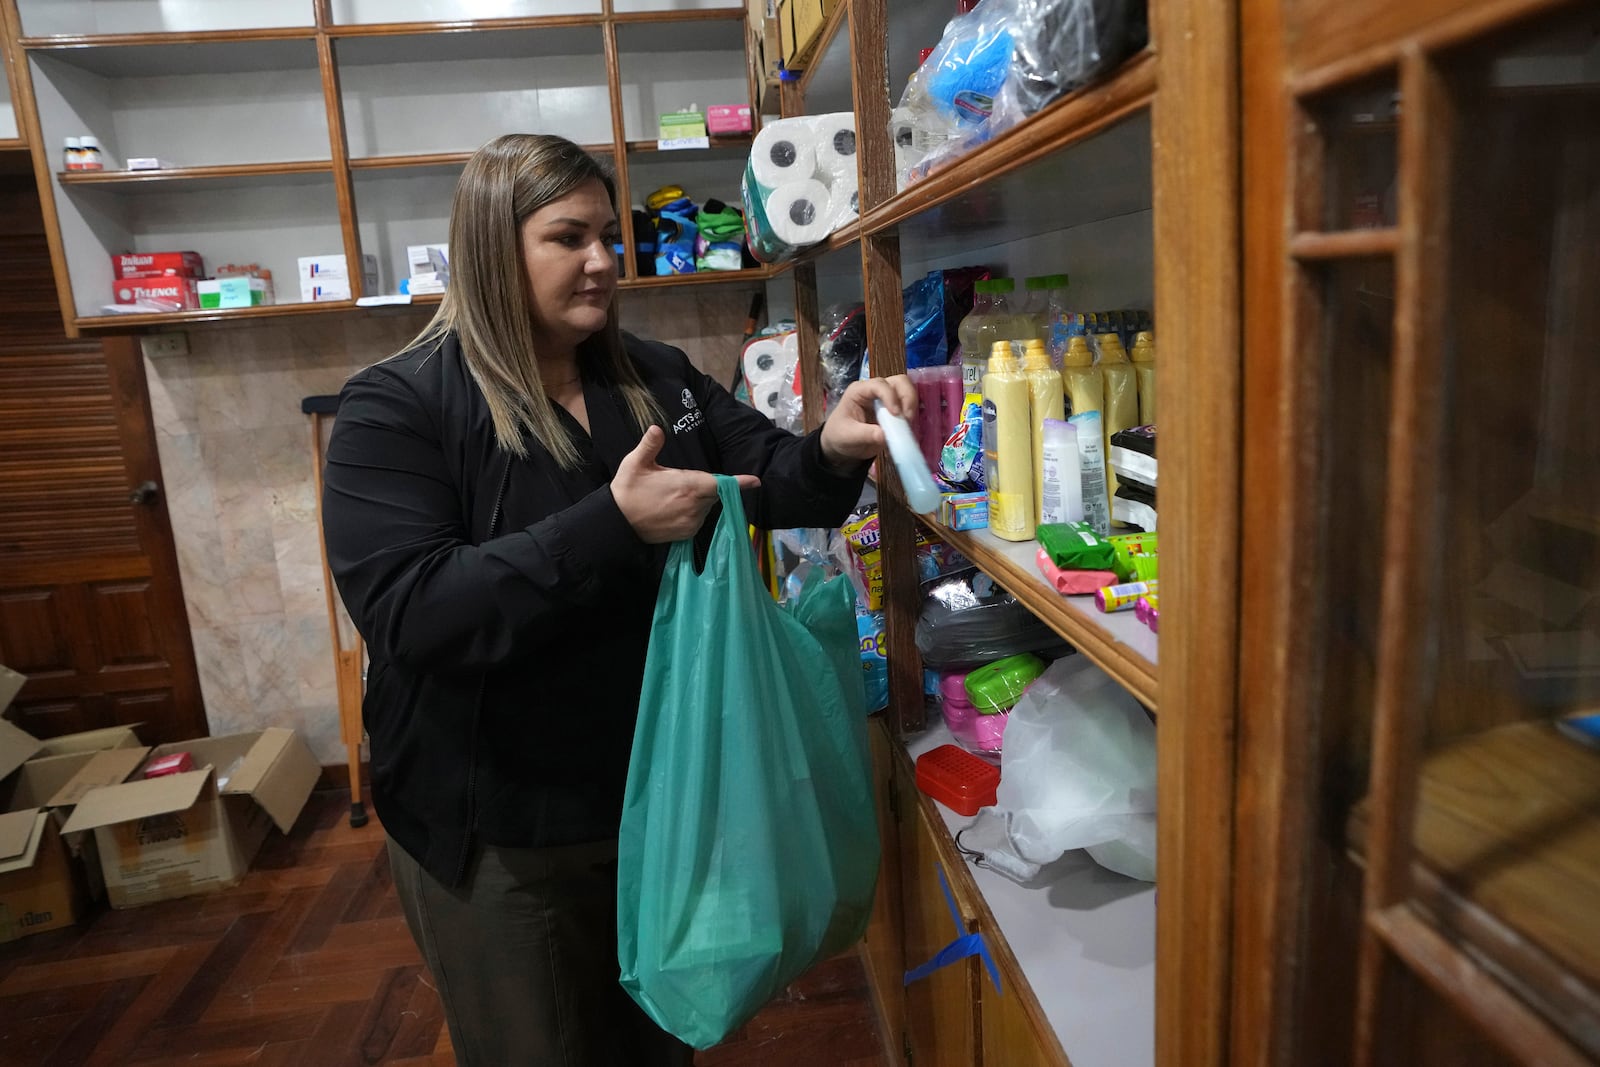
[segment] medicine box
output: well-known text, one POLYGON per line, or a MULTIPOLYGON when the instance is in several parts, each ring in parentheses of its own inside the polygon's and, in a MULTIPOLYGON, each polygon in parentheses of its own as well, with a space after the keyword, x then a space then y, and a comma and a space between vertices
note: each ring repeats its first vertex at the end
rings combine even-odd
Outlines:
MULTIPOLYGON (((301 301, 310 302, 351 299, 353 295, 346 256, 340 254, 301 257, 297 261, 301 301)), ((378 272, 376 255, 366 254, 361 257, 362 291, 365 296, 378 293, 378 272)))
POLYGON ((665 113, 660 115, 658 131, 660 140, 669 140, 689 138, 702 138, 707 136, 706 115, 697 111, 665 113))
POLYGON ((176 276, 198 279, 205 276, 201 255, 191 251, 171 252, 144 252, 115 254, 111 257, 115 279, 140 279, 176 276))
POLYGON ((259 306, 266 302, 266 281, 260 277, 231 276, 216 279, 200 280, 197 285, 200 308, 237 308, 259 306))
POLYGON ((707 108, 706 117, 706 128, 712 135, 747 133, 751 131, 753 123, 751 109, 748 105, 712 105, 707 108))
POLYGON ((988 528, 988 499, 986 491, 961 494, 944 494, 941 503, 941 521, 953 531, 988 528))
POLYGON ((194 309, 200 307, 196 279, 184 276, 172 275, 143 278, 124 278, 115 280, 113 284, 113 297, 116 304, 142 304, 169 311, 194 309))

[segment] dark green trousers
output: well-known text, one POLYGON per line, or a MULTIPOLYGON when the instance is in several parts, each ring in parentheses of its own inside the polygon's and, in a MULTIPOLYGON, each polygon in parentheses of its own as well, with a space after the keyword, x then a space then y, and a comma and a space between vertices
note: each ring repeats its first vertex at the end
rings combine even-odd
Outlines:
POLYGON ((462 887, 445 888, 390 838, 388 851, 395 884, 411 931, 422 951, 442 1001, 458 1063, 465 1067, 690 1067, 693 1050, 659 1029, 620 986, 616 941, 617 846, 615 841, 540 849, 480 848, 462 887))

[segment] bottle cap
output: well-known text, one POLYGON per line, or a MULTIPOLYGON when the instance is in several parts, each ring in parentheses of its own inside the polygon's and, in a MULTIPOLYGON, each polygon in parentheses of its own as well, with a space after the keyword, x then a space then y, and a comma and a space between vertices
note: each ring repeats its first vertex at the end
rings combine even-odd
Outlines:
POLYGON ((1134 345, 1131 354, 1131 359, 1136 362, 1142 362, 1155 361, 1155 349, 1152 331, 1139 331, 1136 335, 1134 345))
POLYGON ((80 145, 85 148, 99 149, 99 144, 97 138, 93 136, 85 135, 80 138, 80 145))
POLYGON ((1115 356, 1122 356, 1126 354, 1121 343, 1120 336, 1113 331, 1096 335, 1103 354, 1109 353, 1115 356))
POLYGON ((1069 274, 1062 273, 1048 276, 1047 280, 1049 288, 1066 288, 1069 284, 1069 274))
POLYGON ((990 287, 989 291, 997 293, 1006 293, 1013 292, 1015 288, 1015 283, 1014 279, 1008 278, 991 278, 989 281, 990 287))
POLYGON ((1049 354, 1041 340, 1033 339, 1027 342, 1024 357, 1024 369, 1029 371, 1036 370, 1054 370, 1053 366, 1050 360, 1049 354))
POLYGON ((69 149, 79 148, 81 144, 79 137, 69 137, 71 136, 65 138, 65 147, 69 149))
POLYGON ((1092 366, 1094 359, 1093 354, 1088 345, 1086 337, 1080 335, 1073 335, 1069 340, 1068 347, 1064 355, 1063 361, 1066 366, 1083 367, 1092 366))

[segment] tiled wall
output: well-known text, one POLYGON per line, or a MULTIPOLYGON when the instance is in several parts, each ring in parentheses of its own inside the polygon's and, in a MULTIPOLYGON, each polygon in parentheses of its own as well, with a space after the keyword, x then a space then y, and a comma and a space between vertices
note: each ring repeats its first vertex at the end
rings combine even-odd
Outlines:
MULTIPOLYGON (((336 393, 350 373, 397 350, 427 322, 425 313, 409 311, 365 315, 332 315, 190 331, 190 355, 145 361, 163 474, 208 719, 214 735, 283 724, 302 732, 325 765, 343 763, 316 519, 309 424, 299 407, 303 396, 336 393)), ((726 385, 730 378, 752 291, 742 286, 715 286, 666 292, 636 292, 623 295, 624 328, 683 347, 700 367, 726 385)))

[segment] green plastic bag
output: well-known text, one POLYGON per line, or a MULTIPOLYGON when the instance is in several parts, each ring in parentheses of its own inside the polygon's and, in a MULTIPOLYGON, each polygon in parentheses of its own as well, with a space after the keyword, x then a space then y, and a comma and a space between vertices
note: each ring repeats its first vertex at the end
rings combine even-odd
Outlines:
POLYGON ((774 603, 761 582, 745 533, 746 522, 735 479, 718 478, 722 510, 703 572, 694 570, 692 541, 678 542, 670 550, 655 612, 620 830, 618 918, 621 983, 658 1025, 697 1048, 707 1048, 744 1023, 810 966, 849 947, 863 935, 872 905, 879 859, 852 588, 844 577, 807 582, 791 611, 774 603))

